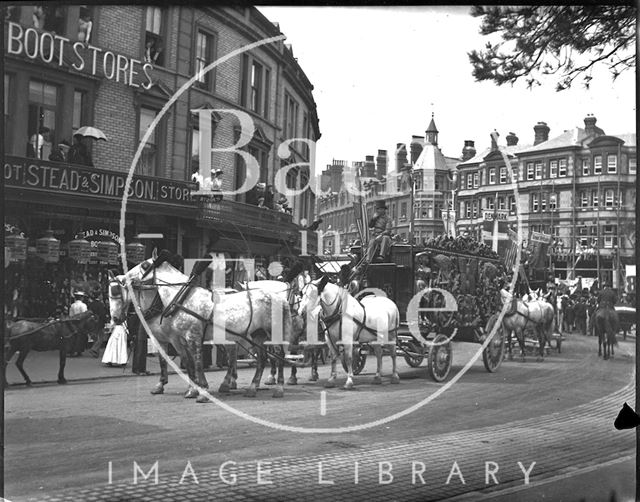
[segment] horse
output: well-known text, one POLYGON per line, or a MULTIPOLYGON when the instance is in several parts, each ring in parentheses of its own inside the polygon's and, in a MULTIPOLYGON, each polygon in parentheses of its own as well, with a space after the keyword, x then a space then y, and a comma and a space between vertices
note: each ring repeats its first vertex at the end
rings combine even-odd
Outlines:
POLYGON ((617 343, 616 336, 620 326, 618 314, 613 308, 599 308, 595 311, 594 318, 594 325, 595 333, 598 338, 598 356, 603 356, 603 359, 606 360, 614 357, 614 347, 617 343))
POLYGON ((90 310, 67 319, 56 319, 43 323, 29 320, 9 321, 5 324, 5 358, 3 367, 4 385, 7 386, 6 375, 6 366, 16 351, 20 353, 15 364, 29 387, 32 383, 23 366, 24 361, 31 350, 42 351, 59 350, 59 368, 57 381, 59 385, 68 383, 64 376, 64 369, 66 365, 66 357, 73 349, 76 338, 84 333, 91 332, 97 328, 99 321, 97 316, 90 310))
POLYGON ((526 303, 518 299, 514 299, 513 295, 504 289, 501 289, 500 292, 503 303, 511 302, 515 303, 510 311, 505 314, 502 324, 503 328, 507 334, 509 355, 509 360, 513 359, 511 348, 511 333, 515 332, 517 338, 521 349, 521 354, 522 362, 525 362, 525 351, 524 332, 525 328, 532 326, 534 327, 538 336, 539 350, 539 355, 536 360, 540 362, 544 360, 544 352, 546 344, 550 341, 554 329, 555 317, 553 306, 545 301, 538 300, 526 303))
MULTIPOLYGON (((202 344, 205 339, 211 339, 214 325, 225 329, 227 340, 235 343, 226 346, 229 358, 228 371, 219 389, 222 394, 236 387, 237 371, 237 344, 256 346, 258 355, 255 375, 245 395, 249 397, 255 397, 267 358, 265 342, 272 339, 272 319, 274 312, 281 311, 283 341, 289 341, 291 334, 291 316, 288 306, 274 294, 259 290, 234 293, 219 296, 214 303, 211 291, 200 287, 191 287, 171 314, 164 316, 165 309, 170 306, 181 288, 189 283, 189 277, 180 272, 164 259, 159 259, 155 249, 152 257, 135 266, 123 276, 115 277, 110 273, 109 301, 112 319, 117 323, 124 322, 131 300, 126 285, 131 285, 136 293, 141 310, 147 319, 152 333, 166 353, 169 342, 174 346, 185 363, 190 380, 202 388, 208 388, 202 361, 202 344)), ((167 364, 160 353, 161 381, 151 390, 152 394, 162 394, 168 381, 167 364)), ((284 380, 284 358, 280 356, 278 366, 278 383, 274 391, 273 397, 282 397, 284 380)), ((191 386, 185 393, 184 398, 198 398, 197 402, 208 402, 205 395, 198 396, 197 388, 191 386)))
POLYGON ((395 340, 400 319, 398 309, 394 302, 385 297, 366 296, 359 301, 338 285, 330 283, 326 275, 321 278, 306 284, 302 292, 302 298, 299 308, 300 315, 306 315, 307 311, 322 311, 327 340, 332 356, 330 377, 324 386, 329 388, 334 387, 336 378, 336 362, 338 355, 338 342, 344 343, 345 364, 348 371, 347 378, 343 388, 349 390, 354 388, 352 359, 353 355, 353 342, 371 343, 377 359, 377 370, 373 380, 374 384, 382 384, 382 361, 383 343, 377 343, 383 335, 388 334, 388 342, 384 344, 391 348, 392 367, 391 384, 399 384, 399 378, 396 366, 395 340), (343 341, 343 332, 346 328, 354 336, 343 341))

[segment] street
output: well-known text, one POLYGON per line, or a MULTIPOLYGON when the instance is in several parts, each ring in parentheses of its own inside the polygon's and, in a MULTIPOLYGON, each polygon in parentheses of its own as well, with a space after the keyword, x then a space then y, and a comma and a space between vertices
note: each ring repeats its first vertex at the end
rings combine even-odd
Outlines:
MULTIPOLYGON (((63 385, 12 386, 5 394, 5 497, 10 500, 297 500, 306 497, 312 500, 432 500, 517 487, 633 454, 635 431, 615 431, 612 423, 624 401, 634 403, 634 337, 620 342, 613 361, 598 359, 596 338, 568 334, 561 354, 553 353, 540 364, 531 356, 526 363, 505 361, 496 374, 489 374, 478 361, 456 384, 429 403, 397 420, 352 432, 298 433, 251 423, 213 404, 197 404, 182 398, 186 385, 172 374, 165 395, 152 396, 149 392, 158 377, 128 377, 76 382, 63 385)), ((338 388, 326 390, 326 414, 321 414, 321 395, 329 367, 320 367, 320 383, 308 383, 309 369, 299 371, 299 386, 286 386, 284 399, 273 399, 269 388, 263 386, 256 399, 244 398, 241 388, 248 385, 254 369, 246 368, 239 371, 239 389, 227 397, 214 393, 224 403, 260 419, 289 426, 309 428, 335 428, 362 425, 401 412, 442 388, 427 377, 426 362, 415 370, 398 358, 401 385, 389 385, 390 359, 384 358, 382 387, 371 384, 376 362, 371 355, 362 374, 354 379, 357 389, 350 392, 338 388)), ((454 345, 454 364, 450 380, 477 349, 477 345, 458 343, 454 345)), ((206 374, 212 389, 217 390, 224 373, 217 371, 206 374)))

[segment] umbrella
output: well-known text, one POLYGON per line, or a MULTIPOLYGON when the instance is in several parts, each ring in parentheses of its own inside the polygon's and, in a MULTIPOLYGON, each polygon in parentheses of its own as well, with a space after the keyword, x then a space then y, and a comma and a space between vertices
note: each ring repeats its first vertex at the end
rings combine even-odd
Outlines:
POLYGON ((85 137, 89 137, 97 140, 101 139, 107 141, 107 137, 101 130, 91 126, 85 126, 78 129, 73 135, 79 135, 85 137))

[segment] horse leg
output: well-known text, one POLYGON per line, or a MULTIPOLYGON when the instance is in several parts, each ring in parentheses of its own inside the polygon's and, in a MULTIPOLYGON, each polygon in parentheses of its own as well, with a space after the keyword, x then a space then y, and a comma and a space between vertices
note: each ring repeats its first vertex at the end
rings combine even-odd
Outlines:
POLYGON ((23 363, 27 356, 29 352, 29 347, 22 347, 19 355, 16 361, 16 365, 21 374, 25 380, 26 386, 31 386, 32 383, 29 377, 23 367, 23 363))
MULTIPOLYGON (((160 368, 160 379, 156 386, 150 391, 152 395, 164 394, 164 387, 168 382, 168 367, 167 362, 160 352, 158 353, 158 357, 160 368)), ((165 353, 168 353, 168 342, 160 343, 160 344, 165 353)))
POLYGON ((343 389, 347 390, 351 390, 354 388, 353 377, 353 344, 344 344, 344 353, 347 369, 347 377, 343 389))
POLYGON ((372 381, 372 384, 377 385, 382 385, 382 356, 383 350, 382 345, 376 343, 372 345, 376 359, 377 364, 376 373, 372 381))
POLYGON ((391 379, 390 383, 393 384, 399 384, 400 382, 400 378, 398 372, 397 374, 396 357, 396 343, 394 342, 393 344, 389 344, 390 350, 391 348, 392 371, 391 379))
MULTIPOLYGON (((297 377, 297 369, 294 363, 291 368, 291 374, 289 378, 286 383, 288 384, 286 385, 297 385, 298 382, 297 377)), ((297 355, 299 351, 294 351, 293 350, 292 355, 297 355)), ((284 348, 282 351, 282 355, 284 358, 284 348)), ((281 361, 283 365, 284 367, 284 361, 281 361)))
POLYGON ((17 350, 15 346, 8 344, 5 348, 5 355, 3 367, 3 385, 5 389, 8 388, 8 383, 6 377, 6 369, 9 362, 17 350))
POLYGON ((57 379, 58 384, 66 384, 67 382, 64 376, 64 369, 66 365, 66 360, 67 352, 71 353, 70 352, 72 348, 72 343, 62 340, 59 351, 59 364, 58 381, 57 379))
MULTIPOLYGON (((196 360, 197 356, 196 353, 199 342, 192 336, 190 332, 187 332, 186 337, 186 353, 187 357, 185 363, 188 375, 192 383, 199 383, 195 382, 196 372, 196 360)), ((197 398, 199 394, 198 390, 194 386, 190 385, 187 391, 185 392, 184 397, 188 399, 197 398)), ((202 368, 202 355, 200 351, 200 364, 202 368)))
POLYGON ((228 359, 228 369, 223 381, 220 385, 218 391, 220 393, 229 393, 233 389, 237 389, 237 347, 235 343, 233 344, 225 345, 228 359))
MULTIPOLYGON (((284 361, 285 351, 283 346, 279 346, 276 348, 279 353, 280 358, 278 358, 277 363, 278 375, 276 388, 274 389, 273 398, 279 398, 284 397, 284 361)), ((295 385, 297 382, 292 384, 295 385)))
POLYGON ((318 360, 320 356, 319 351, 323 349, 316 347, 311 349, 311 375, 308 381, 314 381, 312 382, 318 381, 319 377, 318 370, 318 360))
POLYGON ((535 361, 539 362, 543 362, 544 358, 546 343, 546 336, 545 331, 543 326, 536 326, 537 335, 538 341, 538 348, 539 354, 535 361))
POLYGON ((253 378, 250 385, 245 392, 245 397, 254 397, 257 395, 257 391, 264 369, 267 357, 265 348, 262 344, 258 347, 257 354, 257 361, 256 370, 253 378))
POLYGON ((271 358, 270 365, 270 374, 266 379, 264 383, 266 385, 275 385, 276 381, 277 364, 275 360, 271 358))
POLYGON ((331 358, 331 362, 330 377, 324 385, 325 388, 332 388, 336 386, 335 382, 337 378, 337 373, 336 366, 339 355, 337 347, 334 345, 335 341, 329 344, 331 358))
POLYGON ((518 341, 520 347, 521 353, 521 362, 526 362, 526 352, 525 341, 524 328, 519 328, 515 330, 516 337, 518 341))

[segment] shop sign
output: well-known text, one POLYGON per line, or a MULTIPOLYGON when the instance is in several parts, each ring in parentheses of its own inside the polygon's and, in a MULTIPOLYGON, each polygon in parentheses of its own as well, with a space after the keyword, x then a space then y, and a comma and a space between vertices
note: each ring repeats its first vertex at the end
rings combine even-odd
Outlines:
POLYGON ((145 260, 146 248, 144 244, 138 243, 131 243, 126 245, 126 257, 128 262, 137 264, 145 260))
POLYGON ((111 241, 99 241, 97 245, 97 257, 99 261, 105 263, 114 265, 118 263, 118 256, 119 248, 117 244, 111 241))
POLYGON ((8 251, 7 257, 9 262, 15 262, 22 261, 26 260, 27 254, 27 239, 20 235, 12 235, 5 238, 5 247, 8 251))
POLYGON ((82 264, 85 264, 89 262, 91 249, 91 244, 87 240, 83 239, 76 239, 68 243, 69 257, 82 264))
POLYGON ((508 213, 506 212, 497 211, 493 211, 491 212, 483 212, 483 218, 485 221, 502 220, 507 220, 508 213))
POLYGON ((32 27, 24 29, 20 24, 8 22, 7 55, 24 56, 30 59, 67 68, 71 68, 79 72, 122 83, 136 88, 141 87, 147 90, 151 88, 153 84, 150 72, 153 68, 152 63, 143 63, 136 59, 132 58, 77 41, 73 42, 69 39, 56 34, 43 31, 39 31, 32 27))
POLYGON ((46 236, 36 240, 36 254, 47 263, 56 263, 59 261, 60 249, 60 241, 53 237, 53 231, 47 231, 46 236))
MULTIPOLYGON (((4 175, 5 185, 27 189, 42 190, 64 193, 83 194, 121 200, 123 196, 127 173, 122 171, 117 172, 83 166, 73 165, 62 166, 58 163, 12 156, 5 156, 4 175)), ((191 191, 196 187, 190 182, 134 175, 128 190, 128 200, 186 205, 192 205, 191 191)))

